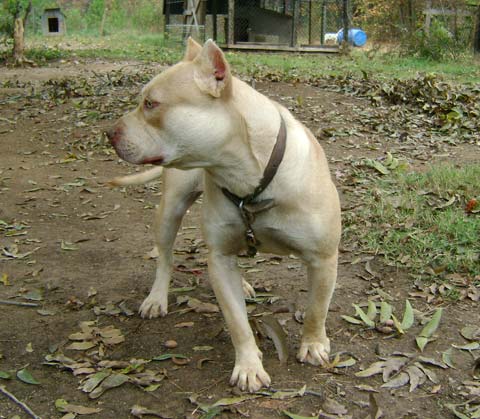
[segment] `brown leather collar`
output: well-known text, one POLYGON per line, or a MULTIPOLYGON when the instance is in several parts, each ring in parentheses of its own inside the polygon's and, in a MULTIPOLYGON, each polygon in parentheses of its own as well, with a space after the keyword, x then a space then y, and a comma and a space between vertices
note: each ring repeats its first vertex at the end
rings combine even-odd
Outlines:
POLYGON ((225 188, 221 188, 224 195, 239 209, 247 228, 246 233, 246 237, 249 256, 254 256, 257 250, 256 248, 260 243, 255 237, 252 227, 254 220, 255 214, 266 210, 272 208, 275 204, 273 199, 262 200, 254 202, 258 197, 268 186, 276 174, 284 155, 286 146, 286 140, 287 136, 285 122, 280 114, 281 123, 276 142, 264 171, 263 176, 259 184, 252 193, 244 197, 240 197, 234 194, 225 188))

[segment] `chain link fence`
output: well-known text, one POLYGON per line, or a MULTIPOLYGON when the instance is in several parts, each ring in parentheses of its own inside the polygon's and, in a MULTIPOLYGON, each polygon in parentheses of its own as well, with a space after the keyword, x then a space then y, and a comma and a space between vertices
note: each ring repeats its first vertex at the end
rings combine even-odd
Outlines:
POLYGON ((234 17, 234 44, 251 43, 263 43, 275 45, 296 46, 313 46, 328 43, 327 33, 336 33, 342 26, 343 0, 245 0, 235 2, 234 17))
POLYGON ((336 43, 336 34, 343 26, 342 21, 344 0, 338 0, 185 0, 166 0, 165 21, 166 36, 170 41, 184 42, 187 36, 191 36, 201 41, 211 37, 221 44, 230 44, 247 47, 254 44, 284 47, 312 47, 336 43), (204 11, 194 16, 187 14, 192 7, 204 11))

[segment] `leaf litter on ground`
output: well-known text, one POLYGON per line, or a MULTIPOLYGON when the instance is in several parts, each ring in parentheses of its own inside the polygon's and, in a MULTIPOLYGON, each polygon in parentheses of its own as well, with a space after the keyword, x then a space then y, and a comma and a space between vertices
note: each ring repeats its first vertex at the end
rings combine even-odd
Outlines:
POLYGON ((85 321, 80 323, 81 332, 74 333, 68 336, 69 340, 74 341, 65 349, 74 350, 78 350, 82 351, 94 348, 98 346, 98 351, 103 351, 105 346, 112 346, 124 342, 125 338, 122 334, 121 331, 113 326, 106 326, 102 328, 97 327, 97 321, 85 321))
POLYGON ((447 369, 448 365, 440 361, 433 359, 406 353, 395 352, 391 356, 382 358, 382 360, 374 362, 367 368, 354 374, 356 377, 365 378, 381 374, 383 383, 380 387, 395 389, 410 384, 409 391, 412 392, 422 385, 428 380, 435 384, 439 383, 435 372, 429 368, 433 366, 438 368, 447 369))
POLYGON ((307 386, 305 385, 300 388, 295 390, 287 389, 289 390, 273 389, 261 390, 253 394, 244 394, 237 396, 221 398, 212 403, 206 403, 199 401, 199 394, 193 394, 189 397, 189 401, 203 411, 205 415, 204 417, 213 417, 221 413, 223 410, 228 409, 232 406, 259 399, 266 399, 280 403, 282 401, 300 397, 311 396, 317 397, 321 394, 317 391, 307 390, 307 386))
POLYGON ((367 313, 362 309, 359 304, 353 304, 356 318, 348 315, 341 315, 342 319, 354 325, 362 325, 372 329, 374 328, 381 333, 390 334, 396 332, 399 334, 404 334, 406 330, 410 329, 413 325, 415 320, 413 309, 409 300, 406 300, 405 304, 405 308, 401 322, 397 319, 393 313, 393 306, 383 299, 378 308, 377 305, 373 300, 369 299, 367 303, 367 313), (377 322, 377 316, 379 313, 379 319, 377 322))
MULTIPOLYGON (((101 396, 108 390, 121 386, 126 383, 130 383, 140 387, 147 391, 155 391, 166 376, 166 370, 153 370, 146 368, 154 359, 109 360, 106 356, 106 349, 113 345, 121 343, 125 339, 120 330, 112 326, 98 327, 96 321, 86 321, 80 323, 80 332, 73 333, 68 338, 74 342, 65 348, 84 352, 78 359, 73 359, 59 352, 45 356, 45 365, 55 366, 69 371, 80 378, 80 389, 89 395, 89 399, 95 399, 101 396)), ((175 359, 173 353, 163 359, 175 359)), ((183 355, 177 354, 178 359, 182 359, 183 355)))

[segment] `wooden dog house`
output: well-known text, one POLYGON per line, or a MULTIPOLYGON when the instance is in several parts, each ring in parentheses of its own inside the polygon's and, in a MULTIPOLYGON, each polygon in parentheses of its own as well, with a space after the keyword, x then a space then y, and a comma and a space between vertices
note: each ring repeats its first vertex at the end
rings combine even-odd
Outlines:
POLYGON ((60 8, 50 8, 44 10, 42 17, 42 22, 43 34, 53 36, 64 35, 66 32, 66 27, 65 16, 62 12, 60 8))

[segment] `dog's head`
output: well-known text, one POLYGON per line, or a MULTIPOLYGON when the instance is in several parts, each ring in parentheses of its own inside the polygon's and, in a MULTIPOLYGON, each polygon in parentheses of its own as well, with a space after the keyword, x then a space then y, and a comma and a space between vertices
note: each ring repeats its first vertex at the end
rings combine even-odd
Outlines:
POLYGON ((181 168, 201 167, 207 165, 208 155, 225 141, 232 129, 229 116, 229 102, 232 90, 232 78, 228 64, 223 53, 213 41, 209 40, 202 46, 189 38, 185 55, 182 61, 153 78, 142 90, 138 107, 118 120, 106 134, 119 156, 126 161, 137 164, 149 163, 181 168))

